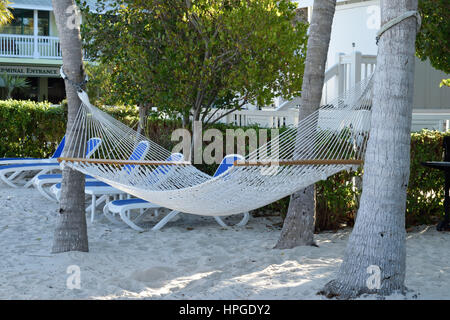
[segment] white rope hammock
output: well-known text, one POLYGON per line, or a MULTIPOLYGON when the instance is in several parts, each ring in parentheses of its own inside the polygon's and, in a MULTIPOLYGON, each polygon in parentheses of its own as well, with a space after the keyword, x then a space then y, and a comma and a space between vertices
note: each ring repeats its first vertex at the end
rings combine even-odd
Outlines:
POLYGON ((80 154, 85 154, 85 141, 92 137, 102 138, 102 144, 90 159, 59 158, 62 164, 94 177, 122 191, 170 209, 186 213, 217 216, 222 216, 246 212, 271 203, 343 170, 349 170, 362 164, 370 127, 372 82, 371 77, 359 83, 353 88, 301 121, 296 127, 291 127, 274 139, 247 156, 244 161, 236 163, 232 168, 220 176, 213 178, 197 169, 187 161, 175 162, 168 162, 171 152, 158 145, 92 105, 84 91, 79 92, 82 104, 67 144, 69 148, 76 148, 80 154), (148 141, 148 150, 139 153, 145 157, 137 158, 133 152, 141 141, 148 141))

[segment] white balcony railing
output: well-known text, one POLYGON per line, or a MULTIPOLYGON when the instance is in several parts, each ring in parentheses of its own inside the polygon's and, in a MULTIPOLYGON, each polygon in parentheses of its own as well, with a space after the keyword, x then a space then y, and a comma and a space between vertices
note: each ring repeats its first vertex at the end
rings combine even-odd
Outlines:
POLYGON ((0 56, 3 57, 32 58, 55 59, 62 59, 59 37, 31 36, 2 34, 0 36, 0 56))
MULTIPOLYGON (((337 63, 327 69, 325 74, 324 85, 321 104, 326 104, 331 101, 341 93, 352 87, 358 82, 364 79, 374 71, 376 66, 376 55, 365 55, 357 51, 347 55, 340 53, 336 58, 337 63)), ((286 125, 296 125, 298 122, 298 105, 300 102, 299 96, 289 101, 284 101, 274 108, 263 108, 263 110, 244 110, 234 112, 219 120, 220 122, 244 126, 255 124, 260 126, 276 128, 286 125)), ((418 131, 425 128, 432 130, 446 131, 450 129, 450 108, 438 109, 439 108, 419 109, 414 109, 412 116, 412 131, 418 131)), ((217 116, 221 113, 217 112, 217 116)))
MULTIPOLYGON (((294 109, 289 110, 280 111, 256 110, 248 110, 236 111, 222 118, 219 122, 241 126, 257 125, 261 127, 272 128, 279 128, 283 126, 298 125, 298 110, 294 109)), ((434 109, 426 110, 418 110, 413 110, 412 119, 412 131, 419 131, 423 129, 446 131, 450 130, 450 110, 438 110, 434 109)), ((221 113, 218 111, 213 119, 218 117, 221 113)))
POLYGON ((376 55, 364 55, 360 52, 356 51, 348 55, 341 53, 337 54, 337 63, 327 69, 325 75, 323 92, 322 97, 322 104, 326 104, 340 94, 346 91, 365 78, 374 72, 376 64, 376 55))
POLYGON ((37 37, 37 50, 41 58, 61 58, 62 56, 59 38, 55 37, 45 37, 39 36, 41 37, 37 37))
MULTIPOLYGON (((219 120, 219 122, 231 124, 238 126, 258 125, 262 127, 273 128, 279 128, 283 126, 290 126, 298 124, 298 110, 275 111, 277 110, 242 110, 240 111, 236 111, 225 116, 219 120)), ((227 111, 226 110, 222 110, 215 113, 211 120, 214 120, 218 118, 227 111)))

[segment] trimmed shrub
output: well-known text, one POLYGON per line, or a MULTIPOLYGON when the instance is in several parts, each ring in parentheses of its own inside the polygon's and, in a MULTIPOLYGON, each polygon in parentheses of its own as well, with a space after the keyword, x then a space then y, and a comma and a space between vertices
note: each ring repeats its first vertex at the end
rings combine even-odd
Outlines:
POLYGON ((320 181, 316 185, 316 231, 331 230, 336 230, 344 226, 352 226, 356 215, 357 207, 357 200, 361 191, 354 187, 352 180, 355 177, 361 177, 361 169, 357 172, 341 172, 331 177, 324 181, 320 181))
POLYGON ((47 158, 52 154, 64 135, 66 114, 64 108, 60 107, 54 107, 48 103, 36 103, 31 101, 27 101, 5 100, 7 101, 0 101, 0 133, 1 137, 0 150, 0 157, 30 157, 47 158))
POLYGON ((443 161, 443 137, 450 135, 450 133, 446 133, 437 131, 422 130, 411 135, 411 163, 410 176, 407 197, 407 202, 406 225, 411 226, 419 224, 431 224, 435 223, 443 218, 444 214, 443 202, 444 198, 444 175, 442 171, 425 167, 421 163, 427 161, 443 161))

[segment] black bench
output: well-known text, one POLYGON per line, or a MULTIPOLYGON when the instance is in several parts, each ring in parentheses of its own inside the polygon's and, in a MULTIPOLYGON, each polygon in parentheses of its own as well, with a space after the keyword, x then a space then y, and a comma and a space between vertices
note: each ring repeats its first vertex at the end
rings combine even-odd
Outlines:
POLYGON ((444 192, 445 196, 444 201, 445 216, 444 220, 440 222, 437 226, 437 231, 450 231, 450 198, 449 194, 450 184, 450 136, 445 136, 443 142, 444 154, 444 158, 442 162, 433 161, 427 162, 423 162, 422 165, 443 171, 445 176, 445 187, 444 192))

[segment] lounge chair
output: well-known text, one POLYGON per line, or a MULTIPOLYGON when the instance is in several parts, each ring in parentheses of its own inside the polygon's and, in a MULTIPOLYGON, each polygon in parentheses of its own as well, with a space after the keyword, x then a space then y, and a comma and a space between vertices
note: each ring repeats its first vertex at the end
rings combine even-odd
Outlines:
MULTIPOLYGON (((46 198, 53 201, 56 201, 56 198, 52 197, 52 193, 46 191, 45 188, 46 185, 53 185, 62 182, 62 174, 38 174, 32 179, 32 183, 41 194, 46 198)), ((87 144, 86 158, 91 157, 99 147, 102 142, 100 138, 91 138, 87 144)), ((85 176, 86 181, 91 181, 96 179, 90 176, 85 176)))
MULTIPOLYGON (((126 193, 111 186, 106 183, 96 180, 92 181, 87 181, 85 184, 85 194, 91 195, 91 205, 86 208, 86 212, 91 211, 91 222, 93 222, 95 217, 95 211, 98 205, 106 201, 108 201, 110 196, 117 196, 126 195, 126 193), (99 200, 96 198, 100 196, 99 200)), ((150 145, 148 141, 140 141, 133 151, 128 160, 143 160, 147 154, 150 148, 150 145)), ((61 193, 61 182, 51 187, 51 191, 55 196, 58 201, 59 201, 61 193)), ((122 169, 125 174, 131 174, 136 167, 135 165, 127 165, 122 169)))
POLYGON ((46 159, 32 158, 0 158, 0 165, 8 165, 29 164, 53 163, 57 163, 57 157, 58 159, 61 155, 63 151, 65 143, 65 137, 63 137, 55 152, 51 157, 46 159))
MULTIPOLYGON (((131 198, 127 193, 113 187, 103 182, 97 181, 91 182, 86 182, 85 193, 92 196, 92 200, 91 205, 85 210, 91 210, 91 221, 93 221, 93 216, 95 215, 95 211, 98 206, 103 203, 108 203, 111 197, 118 198, 122 201, 124 197, 131 198)), ((159 174, 163 174, 165 178, 169 177, 172 168, 167 168, 170 166, 161 166, 154 171, 159 174)), ((174 153, 165 160, 168 161, 183 161, 183 155, 179 153, 174 153)))
MULTIPOLYGON (((60 183, 62 180, 62 174, 39 174, 33 178, 33 185, 41 194, 43 196, 49 200, 54 201, 58 201, 55 197, 53 193, 45 191, 45 186, 48 185, 54 185, 60 183)), ((97 180, 96 179, 90 176, 85 176, 86 182, 93 181, 97 180)))
MULTIPOLYGON (((0 179, 6 184, 10 186, 15 188, 19 187, 23 187, 28 188, 33 184, 33 180, 36 175, 40 175, 45 174, 56 171, 61 171, 60 166, 56 158, 55 160, 53 157, 46 162, 33 163, 19 164, 15 164, 0 166, 0 179), (38 171, 29 181, 22 179, 24 174, 29 174, 38 171)), ((101 140, 98 138, 92 138, 88 141, 88 145, 91 146, 92 154, 97 149, 101 140)))
MULTIPOLYGON (((144 231, 144 229, 135 224, 141 221, 145 211, 152 209, 156 209, 156 215, 158 215, 158 211, 161 207, 142 199, 127 199, 125 200, 117 200, 107 203, 104 208, 103 211, 106 217, 113 222, 118 222, 114 217, 117 213, 122 220, 122 221, 135 230, 140 231, 144 231), (140 213, 133 221, 130 214, 131 210, 139 209, 140 213)), ((241 155, 231 154, 224 158, 213 176, 216 177, 223 174, 232 167, 235 161, 244 159, 241 155)), ((177 215, 181 212, 176 211, 172 211, 151 229, 153 230, 159 230, 177 215)), ((249 221, 249 213, 245 212, 242 220, 236 226, 243 226, 249 221)), ((217 223, 223 227, 227 227, 226 223, 221 218, 216 216, 215 219, 217 223)))

